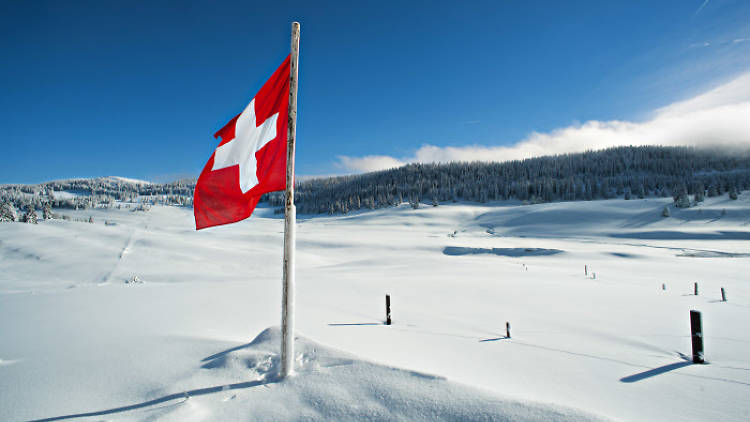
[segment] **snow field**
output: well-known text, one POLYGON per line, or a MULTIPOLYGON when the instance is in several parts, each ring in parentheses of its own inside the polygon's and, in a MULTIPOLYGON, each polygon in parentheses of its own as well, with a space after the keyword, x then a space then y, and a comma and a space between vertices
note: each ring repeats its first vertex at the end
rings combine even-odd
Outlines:
POLYGON ((745 236, 750 218, 750 199, 746 192, 735 202, 721 196, 663 219, 660 212, 671 200, 617 200, 520 206, 512 203, 480 205, 450 204, 413 210, 406 206, 344 216, 298 218, 297 275, 297 319, 300 372, 291 381, 273 381, 278 344, 276 330, 265 330, 279 324, 283 220, 262 208, 249 221, 195 233, 190 208, 156 207, 148 212, 108 209, 66 212, 75 218, 93 216, 95 224, 66 221, 0 225, 0 409, 0 420, 25 420, 95 413, 153 401, 157 403, 91 416, 111 420, 353 419, 380 420, 583 419, 592 415, 627 420, 744 420, 750 391, 750 287, 746 281, 748 258, 678 256, 718 256, 707 252, 750 253, 745 236), (708 365, 689 365, 681 355, 690 355, 689 309, 702 310, 708 365), (383 326, 385 293, 391 294, 393 326, 383 326), (563 250, 555 255, 522 256, 527 247, 563 250), (483 253, 494 248, 513 250, 512 256, 483 253), (505 321, 511 322, 512 339, 505 339, 505 321), (727 289, 728 302, 719 302, 721 286, 727 289), (160 399, 188 391, 190 398, 160 399), (124 284, 136 274, 145 284, 124 284), (699 282, 700 296, 692 295, 693 282, 699 282), (446 248, 472 252, 446 255, 446 248))

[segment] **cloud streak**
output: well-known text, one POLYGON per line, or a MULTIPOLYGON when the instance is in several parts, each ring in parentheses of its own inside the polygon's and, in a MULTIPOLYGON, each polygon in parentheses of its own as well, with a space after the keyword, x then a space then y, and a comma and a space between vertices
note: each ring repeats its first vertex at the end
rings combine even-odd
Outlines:
POLYGON ((399 158, 381 155, 359 157, 339 156, 337 167, 352 173, 367 172, 391 168, 414 162, 420 163, 462 161, 505 161, 545 155, 580 152, 618 146, 653 145, 740 148, 750 148, 750 73, 746 73, 729 82, 689 99, 655 110, 645 122, 634 122, 617 120, 607 121, 590 121, 542 133, 535 131, 519 142, 506 146, 485 146, 481 145, 440 147, 427 144, 423 145, 410 156, 399 158))
POLYGON ((705 0, 698 9, 694 12, 694 16, 698 15, 702 10, 706 7, 710 0, 705 0))

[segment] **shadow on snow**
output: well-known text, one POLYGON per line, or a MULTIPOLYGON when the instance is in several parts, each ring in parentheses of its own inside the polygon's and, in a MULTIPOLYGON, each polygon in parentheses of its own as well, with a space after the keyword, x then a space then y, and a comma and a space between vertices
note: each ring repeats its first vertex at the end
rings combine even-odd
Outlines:
POLYGON ((621 378, 620 381, 626 383, 631 383, 636 382, 659 375, 687 366, 692 365, 692 362, 686 361, 679 362, 673 363, 656 368, 655 368, 625 377, 621 378))
POLYGON ((180 399, 186 400, 190 397, 211 394, 224 391, 250 388, 275 382, 266 380, 250 381, 203 388, 185 391, 168 395, 155 399, 130 405, 92 412, 73 414, 47 418, 34 420, 29 422, 44 422, 87 417, 108 415, 143 408, 170 401, 180 399))
POLYGON ((450 246, 444 248, 443 253, 446 255, 454 256, 480 254, 492 254, 500 256, 516 257, 553 255, 563 253, 562 250, 555 249, 533 248, 484 248, 458 247, 450 246))

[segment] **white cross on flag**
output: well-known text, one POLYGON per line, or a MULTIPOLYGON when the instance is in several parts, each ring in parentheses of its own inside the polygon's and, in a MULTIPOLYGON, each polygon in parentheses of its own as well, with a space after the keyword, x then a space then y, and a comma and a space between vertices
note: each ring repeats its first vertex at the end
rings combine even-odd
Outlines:
POLYGON ((213 136, 222 140, 204 168, 197 182, 194 197, 194 210, 196 229, 237 222, 250 216, 262 194, 286 189, 286 171, 290 60, 288 56, 242 112, 236 116, 213 136))

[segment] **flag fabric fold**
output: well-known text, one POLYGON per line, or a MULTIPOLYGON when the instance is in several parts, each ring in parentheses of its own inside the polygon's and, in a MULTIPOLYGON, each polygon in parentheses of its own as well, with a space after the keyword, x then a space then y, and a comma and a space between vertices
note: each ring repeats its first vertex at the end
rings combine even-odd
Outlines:
POLYGON ((194 193, 194 210, 196 230, 241 221, 251 215, 261 196, 265 193, 286 189, 287 140, 289 91, 290 59, 288 56, 241 113, 236 116, 213 136, 222 139, 200 174, 194 193))

